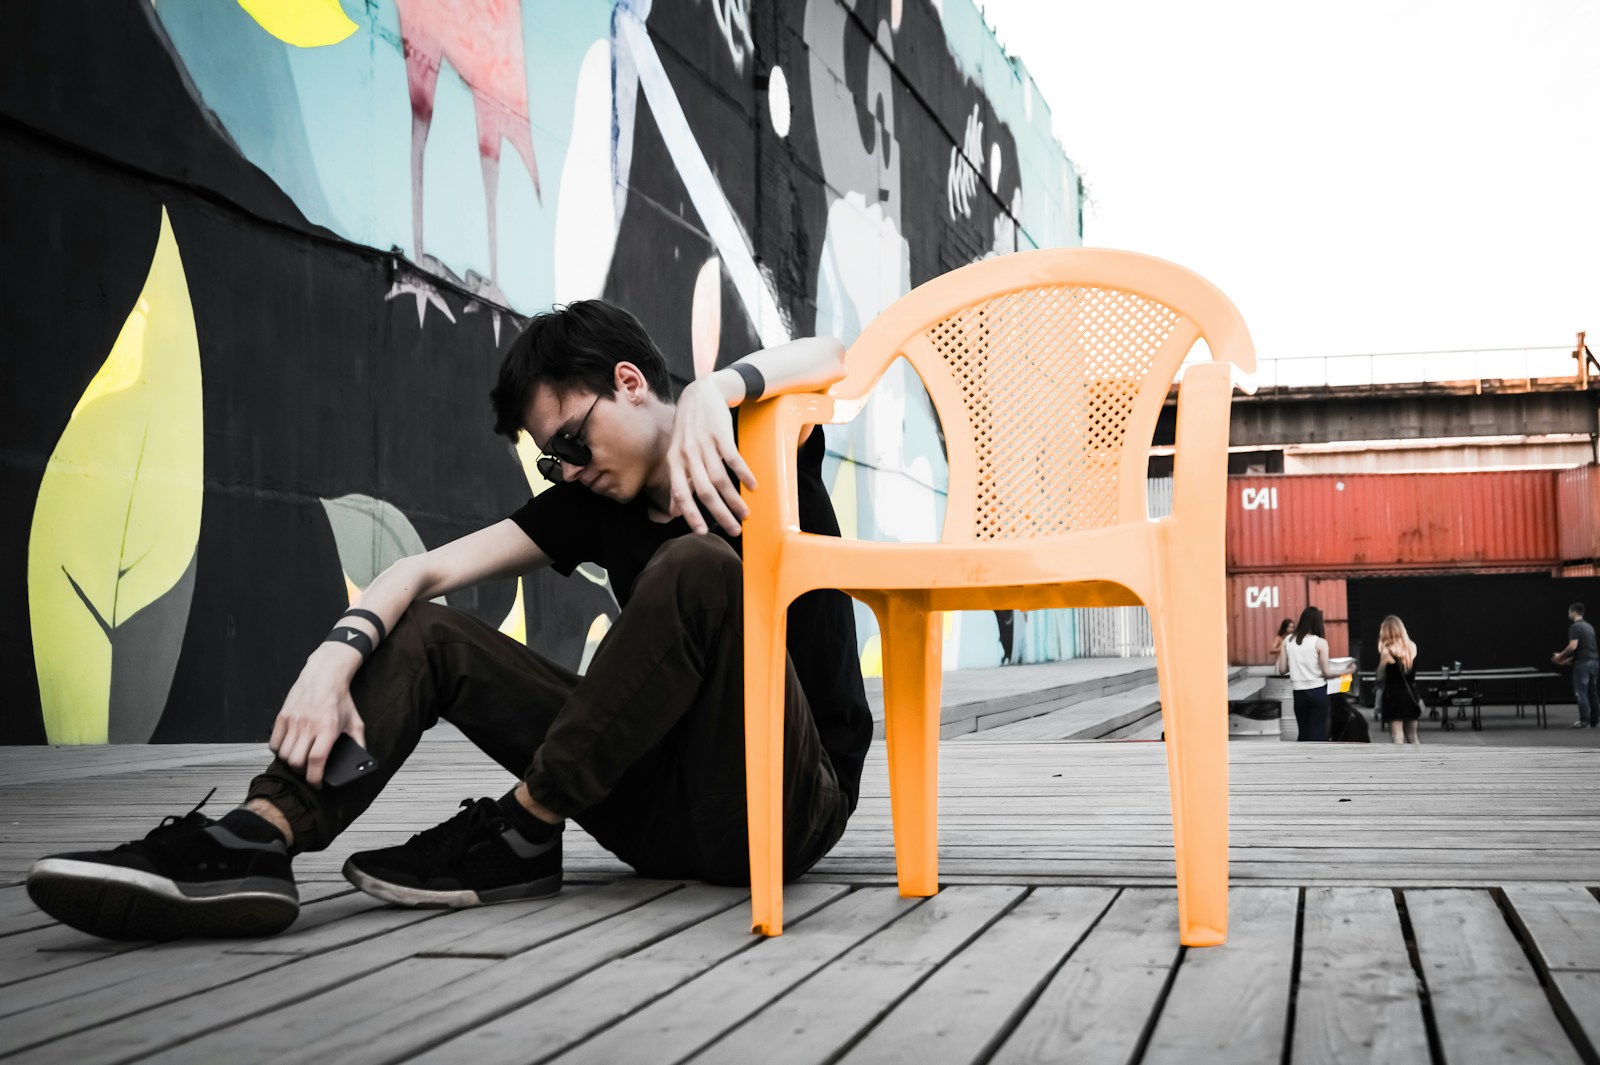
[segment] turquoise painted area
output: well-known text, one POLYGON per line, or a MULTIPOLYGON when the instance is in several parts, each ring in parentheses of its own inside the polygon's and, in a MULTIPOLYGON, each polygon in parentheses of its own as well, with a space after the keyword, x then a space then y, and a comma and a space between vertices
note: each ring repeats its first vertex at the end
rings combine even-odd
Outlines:
MULTIPOLYGON (((359 27, 347 40, 324 48, 299 49, 271 37, 232 0, 160 0, 157 13, 202 98, 243 153, 292 197, 308 219, 360 244, 383 249, 396 247, 415 259, 411 187, 412 118, 396 8, 386 0, 343 0, 344 11, 359 27)), ((514 307, 529 309, 551 302, 555 209, 572 121, 573 89, 583 57, 595 41, 609 38, 610 3, 525 0, 523 15, 530 118, 544 196, 541 204, 518 153, 504 145, 500 163, 498 207, 499 285, 514 307)), ((489 273, 486 205, 471 93, 447 64, 439 79, 426 154, 423 206, 425 251, 458 275, 489 273)))
POLYGON ((1022 163, 1023 198, 1018 247, 1058 247, 1081 245, 1075 180, 1067 191, 1057 167, 1065 156, 1054 134, 1051 111, 1021 61, 1007 55, 986 24, 982 14, 972 0, 944 0, 941 18, 949 48, 966 75, 977 82, 1001 119, 1011 128, 1022 163))
MULTIPOLYGON (((412 183, 412 113, 395 0, 341 0, 357 31, 337 45, 303 50, 276 40, 232 0, 156 0, 158 15, 200 97, 241 152, 290 196, 309 220, 357 244, 399 252, 417 261, 412 183)), ((522 0, 522 25, 529 118, 543 199, 516 149, 502 144, 496 203, 497 283, 512 307, 531 312, 554 299, 555 227, 581 64, 595 44, 610 47, 611 0, 522 0)), ((863 539, 936 541, 945 516, 948 469, 931 405, 907 366, 892 368, 886 399, 850 427, 830 427, 827 475, 831 486, 845 461, 852 464, 855 499, 838 501, 863 539)), ((1079 245, 1076 180, 1052 130, 1051 113, 1023 66, 1003 53, 972 0, 945 0, 941 25, 959 66, 984 92, 1016 142, 1022 194, 1018 247, 1079 245)), ((458 277, 490 274, 488 208, 471 91, 447 63, 438 80, 423 167, 423 250, 458 277)), ((836 236, 837 275, 850 280, 863 276, 843 268, 882 241, 890 243, 891 276, 817 293, 818 320, 847 340, 909 284, 909 263, 898 208, 891 217, 836 236)), ((993 613, 963 614, 950 641, 947 665, 998 665, 1001 651, 993 613)), ((1017 625, 1019 646, 1046 657, 1072 654, 1072 618, 1062 612, 1042 612, 1017 625)), ((877 630, 869 611, 858 617, 862 642, 877 630)), ((607 174, 582 173, 573 180, 610 181, 607 174)), ((709 6, 692 8, 710 29, 709 6)))
MULTIPOLYGON (((237 3, 212 0, 159 0, 156 11, 188 74, 223 129, 251 162, 264 171, 289 195, 310 221, 341 233, 347 232, 320 183, 287 54, 295 50, 264 31, 237 3)), ((359 34, 330 50, 346 49, 359 34)))

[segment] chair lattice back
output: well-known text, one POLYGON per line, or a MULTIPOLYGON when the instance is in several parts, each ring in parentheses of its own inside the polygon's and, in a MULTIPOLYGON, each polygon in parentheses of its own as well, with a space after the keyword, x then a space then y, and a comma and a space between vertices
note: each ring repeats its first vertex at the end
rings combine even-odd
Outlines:
POLYGON ((974 304, 934 324, 924 335, 946 366, 965 403, 972 428, 977 478, 972 538, 980 541, 1031 538, 1105 527, 1119 522, 1119 470, 1128 444, 1143 450, 1150 441, 1127 439, 1139 392, 1182 316, 1164 304, 1120 289, 1062 285, 1019 289, 974 304))

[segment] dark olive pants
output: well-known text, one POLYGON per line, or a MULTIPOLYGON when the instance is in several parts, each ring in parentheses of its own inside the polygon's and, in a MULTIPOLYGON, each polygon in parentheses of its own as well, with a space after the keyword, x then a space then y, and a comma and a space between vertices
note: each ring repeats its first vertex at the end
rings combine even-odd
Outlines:
MULTIPOLYGON (((365 725, 367 747, 381 765, 373 775, 337 789, 315 789, 279 760, 251 783, 250 797, 268 800, 290 820, 297 850, 322 850, 371 803, 434 722, 448 720, 502 767, 525 779, 533 798, 574 821, 644 876, 697 878, 720 883, 748 883, 743 706, 742 570, 738 555, 714 536, 682 536, 663 545, 638 579, 632 596, 581 677, 467 615, 429 603, 414 604, 360 669, 351 690, 365 725)), ((784 743, 784 874, 797 877, 823 856, 843 832, 849 812, 791 664, 786 687, 784 743)))

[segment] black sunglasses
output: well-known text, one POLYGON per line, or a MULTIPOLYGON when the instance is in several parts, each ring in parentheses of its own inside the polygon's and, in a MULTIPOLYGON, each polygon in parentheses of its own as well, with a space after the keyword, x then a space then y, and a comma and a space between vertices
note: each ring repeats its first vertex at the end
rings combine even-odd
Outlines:
POLYGON ((573 433, 559 431, 549 440, 536 464, 539 471, 546 479, 554 483, 564 482, 563 463, 578 467, 587 466, 592 459, 592 452, 582 439, 585 426, 599 400, 598 395, 573 433))

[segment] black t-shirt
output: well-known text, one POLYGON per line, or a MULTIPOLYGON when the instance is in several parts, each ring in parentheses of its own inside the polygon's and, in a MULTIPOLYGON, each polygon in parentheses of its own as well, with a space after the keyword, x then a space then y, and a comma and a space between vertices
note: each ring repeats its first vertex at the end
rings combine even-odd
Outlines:
MULTIPOLYGON (((841 591, 813 591, 796 599, 789 609, 787 647, 819 733, 820 742, 853 809, 858 799, 860 778, 873 727, 860 671, 852 604, 841 591)), ((644 494, 627 503, 619 503, 571 482, 552 486, 510 516, 550 559, 555 570, 568 576, 579 563, 594 562, 606 568, 619 602, 626 607, 638 576, 660 546, 674 537, 693 534, 682 517, 666 522, 652 521, 644 494)), ((839 525, 821 476, 825 434, 815 430, 799 450, 798 497, 801 530, 811 533, 839 536, 839 525)), ((740 550, 741 538, 729 538, 709 519, 710 528, 740 550)))
POLYGON ((1597 644, 1595 628, 1586 620, 1581 619, 1572 623, 1569 629, 1569 641, 1577 641, 1577 646, 1573 654, 1574 661, 1600 659, 1600 648, 1597 644))

